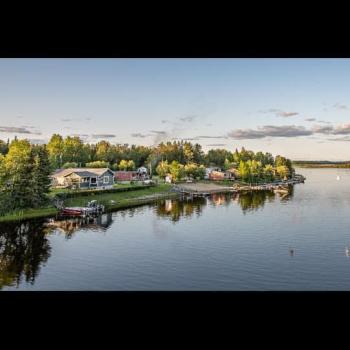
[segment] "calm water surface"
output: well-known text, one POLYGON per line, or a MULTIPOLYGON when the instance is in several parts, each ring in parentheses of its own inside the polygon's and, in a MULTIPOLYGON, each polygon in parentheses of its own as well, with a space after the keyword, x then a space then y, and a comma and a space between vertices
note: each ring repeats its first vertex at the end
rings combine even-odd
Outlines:
POLYGON ((291 195, 283 197, 269 192, 246 195, 217 195, 207 199, 187 200, 163 200, 158 203, 105 215, 92 225, 76 221, 31 221, 21 224, 0 224, 0 290, 265 290, 350 290, 350 259, 344 250, 350 243, 350 169, 300 169, 296 171, 308 177, 305 184, 296 185, 291 195))

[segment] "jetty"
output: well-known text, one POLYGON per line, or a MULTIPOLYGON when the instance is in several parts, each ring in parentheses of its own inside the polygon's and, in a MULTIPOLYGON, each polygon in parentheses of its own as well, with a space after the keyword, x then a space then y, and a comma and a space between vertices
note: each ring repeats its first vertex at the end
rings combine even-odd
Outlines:
POLYGON ((174 185, 172 191, 180 193, 185 195, 189 195, 194 197, 199 196, 208 196, 215 193, 234 193, 250 191, 273 191, 277 193, 285 194, 289 192, 292 185, 300 183, 304 183, 306 178, 304 176, 296 174, 293 178, 286 180, 277 180, 269 183, 255 184, 246 185, 234 184, 233 186, 229 186, 219 185, 215 183, 204 183, 200 182, 188 183, 182 183, 174 185))

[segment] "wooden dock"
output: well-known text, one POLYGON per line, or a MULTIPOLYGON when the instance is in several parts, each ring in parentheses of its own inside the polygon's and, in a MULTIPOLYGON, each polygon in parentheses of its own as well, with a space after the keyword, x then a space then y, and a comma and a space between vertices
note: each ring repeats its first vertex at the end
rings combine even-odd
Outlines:
POLYGON ((184 183, 178 184, 173 186, 173 191, 181 193, 185 195, 189 195, 194 197, 198 196, 202 197, 204 196, 208 196, 215 193, 235 193, 249 191, 286 191, 288 187, 298 183, 303 183, 305 179, 302 175, 296 175, 293 179, 271 182, 273 183, 250 185, 242 186, 238 185, 228 186, 223 186, 213 183, 203 183, 199 182, 195 183, 184 183))

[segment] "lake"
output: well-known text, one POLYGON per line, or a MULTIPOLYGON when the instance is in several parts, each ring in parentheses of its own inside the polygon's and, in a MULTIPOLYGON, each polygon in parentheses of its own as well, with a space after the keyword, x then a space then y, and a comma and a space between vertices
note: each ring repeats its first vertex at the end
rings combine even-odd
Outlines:
POLYGON ((350 246, 350 169, 296 169, 307 178, 304 184, 295 185, 291 194, 287 196, 270 192, 259 192, 243 195, 226 194, 192 200, 162 200, 156 203, 104 215, 91 224, 77 220, 56 221, 40 220, 27 221, 20 224, 0 224, 0 290, 39 290, 43 291, 84 290, 101 291, 118 290, 183 290, 188 291, 211 290, 259 291, 272 290, 350 290, 350 258, 345 249, 350 246))

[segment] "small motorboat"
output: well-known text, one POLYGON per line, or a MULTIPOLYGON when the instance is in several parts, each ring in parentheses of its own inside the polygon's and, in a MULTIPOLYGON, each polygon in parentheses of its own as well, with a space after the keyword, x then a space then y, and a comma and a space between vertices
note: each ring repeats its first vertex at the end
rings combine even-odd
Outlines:
POLYGON ((103 212, 104 210, 104 206, 100 204, 98 204, 96 200, 95 200, 88 202, 88 203, 86 207, 65 207, 61 209, 61 215, 68 216, 80 216, 84 217, 99 214, 103 212))
POLYGON ((336 178, 337 182, 338 181, 340 180, 340 176, 338 175, 336 178))

